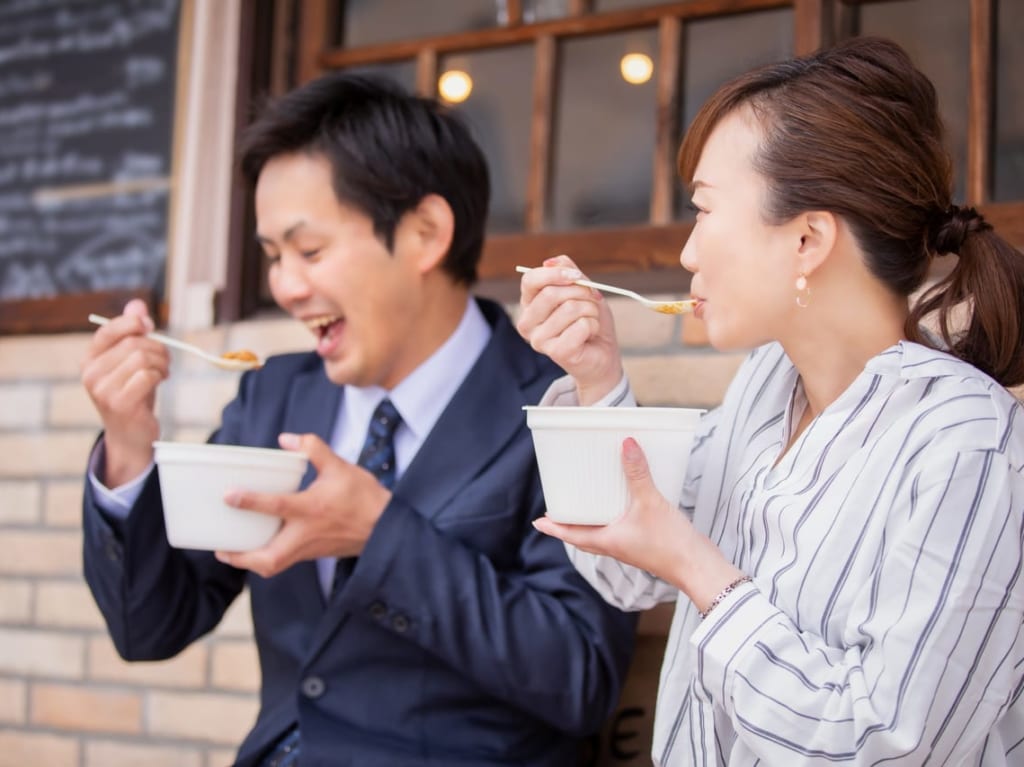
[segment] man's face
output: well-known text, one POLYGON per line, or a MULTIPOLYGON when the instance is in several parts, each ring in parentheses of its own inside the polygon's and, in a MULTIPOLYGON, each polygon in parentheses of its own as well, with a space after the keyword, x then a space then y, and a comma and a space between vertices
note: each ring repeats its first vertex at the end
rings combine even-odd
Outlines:
POLYGON ((299 153, 273 157, 260 172, 255 194, 257 236, 270 263, 269 285, 276 303, 310 328, 317 338, 316 351, 323 359, 328 377, 336 384, 378 385, 391 389, 417 365, 422 356, 415 347, 415 327, 421 282, 416 262, 416 239, 407 216, 396 227, 394 253, 390 253, 375 235, 370 217, 338 202, 333 189, 330 163, 322 155, 299 153))

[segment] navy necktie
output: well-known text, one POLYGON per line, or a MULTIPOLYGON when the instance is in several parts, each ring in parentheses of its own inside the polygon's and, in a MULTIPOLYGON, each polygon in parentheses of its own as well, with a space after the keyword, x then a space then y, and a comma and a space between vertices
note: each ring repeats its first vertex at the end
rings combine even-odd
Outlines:
POLYGON ((376 476, 382 485, 389 489, 393 487, 395 480, 395 465, 394 434, 401 421, 401 416, 389 399, 385 398, 376 408, 371 418, 363 447, 357 462, 376 476))
MULTIPOLYGON (((396 476, 396 464, 394 444, 394 434, 401 422, 401 416, 390 400, 386 398, 376 407, 371 417, 363 447, 357 461, 358 464, 374 474, 382 485, 389 489, 393 488, 396 476)), ((350 574, 355 562, 355 557, 344 557, 337 560, 332 592, 337 590, 341 580, 350 574)))

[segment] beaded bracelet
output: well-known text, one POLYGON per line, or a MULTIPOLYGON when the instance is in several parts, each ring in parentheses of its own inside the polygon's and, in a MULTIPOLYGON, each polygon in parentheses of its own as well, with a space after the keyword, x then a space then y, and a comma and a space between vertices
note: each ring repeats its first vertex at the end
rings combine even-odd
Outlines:
POLYGON ((744 575, 731 583, 727 586, 716 596, 705 610, 699 613, 702 619, 706 618, 709 613, 736 588, 747 582, 751 582, 752 578, 748 575, 744 575))

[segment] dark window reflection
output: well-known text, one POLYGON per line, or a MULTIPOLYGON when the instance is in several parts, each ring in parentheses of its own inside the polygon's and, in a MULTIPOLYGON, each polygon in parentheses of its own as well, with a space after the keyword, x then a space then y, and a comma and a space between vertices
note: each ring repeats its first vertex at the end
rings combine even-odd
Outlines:
MULTIPOLYGON (((694 118, 701 105, 726 81, 758 66, 793 56, 793 15, 791 9, 780 9, 686 22, 684 29, 682 79, 683 83, 681 125, 685 129, 694 118)), ((677 219, 691 215, 687 209, 685 195, 677 196, 675 208, 677 219)))
POLYGON ((439 82, 446 71, 464 72, 471 80, 472 86, 467 99, 451 106, 466 122, 487 157, 492 189, 488 231, 492 233, 522 231, 525 223, 526 194, 529 164, 533 66, 533 46, 515 46, 470 54, 446 56, 439 61, 439 82))
POLYGON ((997 32, 995 140, 993 178, 993 194, 996 201, 1019 200, 1024 199, 1024 82, 1020 75, 1024 70, 1024 10, 1021 3, 1004 0, 999 5, 997 32))
MULTIPOLYGON (((522 0, 522 15, 524 23, 535 23, 565 17, 569 12, 569 0, 522 0)), ((501 6, 507 5, 503 0, 496 0, 501 6)))
POLYGON ((370 75, 390 80, 398 84, 411 93, 415 92, 416 78, 416 64, 414 60, 372 64, 346 68, 346 72, 370 75))
POLYGON ((595 13, 599 13, 625 9, 641 8, 655 6, 661 4, 650 0, 593 0, 593 9, 595 13))
POLYGON ((937 90, 941 115, 947 131, 947 143, 954 160, 954 199, 961 202, 964 197, 966 166, 966 141, 969 85, 969 3, 962 0, 902 0, 860 6, 859 34, 887 37, 904 47, 920 70, 932 80, 937 90))
POLYGON ((493 27, 505 22, 503 3, 499 0, 444 0, 442 13, 437 3, 419 0, 345 0, 340 23, 340 43, 347 48, 493 27))
POLYGON ((649 217, 656 107, 655 73, 643 84, 626 83, 620 68, 620 60, 628 53, 639 53, 651 60, 656 60, 656 30, 649 29, 620 34, 570 39, 559 46, 560 61, 554 134, 549 227, 556 230, 644 223, 649 217))

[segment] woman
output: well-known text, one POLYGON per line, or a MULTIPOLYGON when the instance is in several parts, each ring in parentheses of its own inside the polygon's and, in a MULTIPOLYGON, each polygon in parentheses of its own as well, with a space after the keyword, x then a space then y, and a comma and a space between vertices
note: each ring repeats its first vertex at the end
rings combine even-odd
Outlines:
MULTIPOLYGON (((611 603, 634 610, 678 600, 662 667, 652 754, 657 764, 1024 764, 1024 585, 1021 581, 1024 528, 1024 412, 1005 386, 1024 382, 1024 259, 972 210, 951 206, 951 164, 943 146, 934 88, 895 44, 863 37, 815 55, 762 68, 728 83, 702 108, 681 146, 678 169, 692 191, 697 221, 681 255, 712 344, 719 349, 755 348, 734 379, 720 407, 705 417, 691 457, 680 512, 652 487, 643 454, 633 439, 623 442, 623 462, 632 500, 622 517, 606 527, 589 528, 538 521, 537 528, 564 540, 576 566, 611 603), (947 277, 910 307, 936 256, 959 255, 947 277), (926 318, 937 332, 919 329, 926 318)), ((519 331, 571 375, 551 387, 542 404, 633 404, 617 350, 610 313, 598 293, 570 284, 580 274, 564 255, 523 276, 519 331)))

